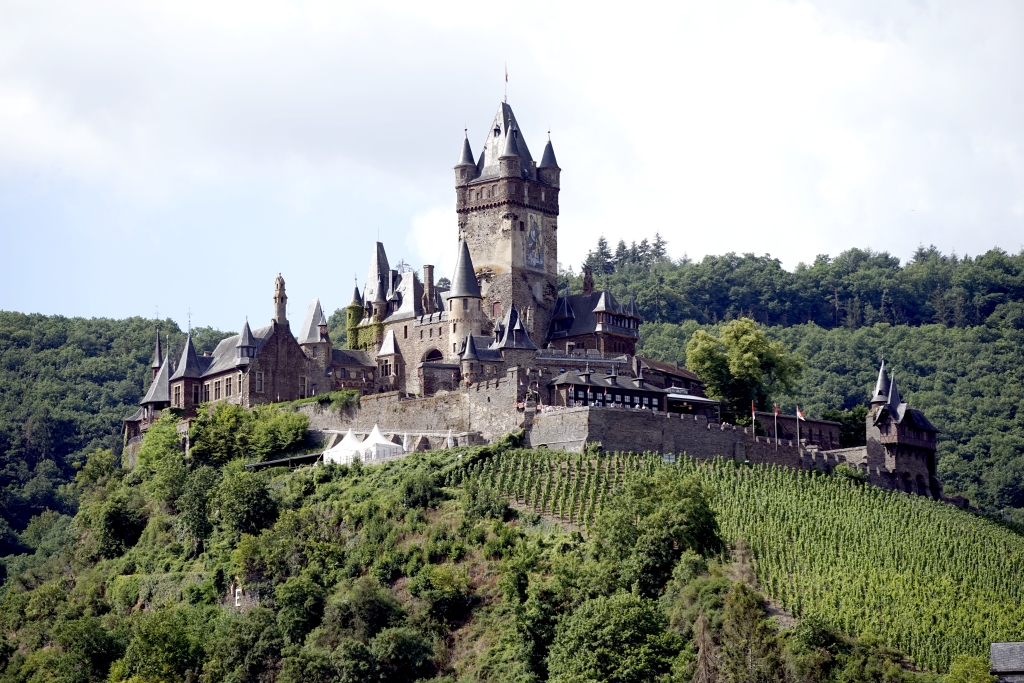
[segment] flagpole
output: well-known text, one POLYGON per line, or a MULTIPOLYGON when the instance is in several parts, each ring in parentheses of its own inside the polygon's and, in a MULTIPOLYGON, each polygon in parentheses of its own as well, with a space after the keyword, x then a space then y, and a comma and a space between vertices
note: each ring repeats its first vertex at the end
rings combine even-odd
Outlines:
POLYGON ((798 451, 798 455, 802 455, 800 444, 800 430, 799 426, 800 418, 800 414, 799 405, 796 408, 796 435, 798 451))
POLYGON ((778 451, 779 440, 777 419, 778 417, 778 407, 779 406, 775 405, 774 412, 774 422, 775 444, 775 450, 778 451))

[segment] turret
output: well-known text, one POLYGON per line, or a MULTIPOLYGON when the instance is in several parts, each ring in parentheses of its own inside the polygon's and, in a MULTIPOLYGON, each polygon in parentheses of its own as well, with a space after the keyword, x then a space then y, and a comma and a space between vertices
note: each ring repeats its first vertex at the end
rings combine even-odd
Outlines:
POLYGON ((447 295, 449 323, 451 327, 452 354, 456 354, 461 345, 460 341, 468 335, 481 335, 484 318, 482 307, 482 297, 467 243, 460 240, 459 253, 453 275, 451 288, 447 295))
POLYGON ((473 384, 478 380, 480 369, 480 360, 473 335, 469 335, 467 339, 465 348, 460 360, 462 377, 467 384, 473 384))
POLYGON ((890 391, 890 381, 886 372, 884 359, 880 366, 875 388, 870 402, 872 406, 887 404, 890 391))
POLYGON ((357 285, 355 286, 351 303, 346 308, 346 335, 347 347, 351 349, 356 348, 355 344, 357 339, 357 329, 363 318, 365 311, 360 292, 357 285))
POLYGON ((499 171, 499 176, 505 178, 522 178, 522 164, 523 160, 518 150, 516 142, 518 135, 518 131, 515 127, 511 127, 506 136, 506 141, 504 150, 499 159, 500 170, 499 171))
POLYGON ((544 149, 541 161, 538 170, 539 179, 543 182, 558 189, 560 180, 560 168, 558 167, 549 134, 548 141, 544 149))
POLYGON ((158 327, 156 331, 155 350, 154 357, 151 366, 152 374, 151 381, 155 379, 163 363, 163 355, 159 330, 158 327))
POLYGON ((287 296, 285 290, 285 282, 280 272, 275 281, 275 290, 273 298, 274 306, 274 315, 273 319, 275 323, 284 326, 288 326, 287 315, 287 296))
POLYGON ((460 159, 455 167, 456 181, 456 187, 461 187, 466 185, 477 176, 477 171, 476 164, 474 160, 467 133, 463 143, 460 159))
POLYGON ((374 322, 382 322, 387 316, 387 302, 385 298, 383 283, 381 283, 381 286, 378 286, 375 292, 375 296, 371 304, 372 316, 374 322))
POLYGON ((247 318, 238 339, 236 346, 236 366, 248 365, 255 356, 257 344, 256 340, 252 333, 247 318))

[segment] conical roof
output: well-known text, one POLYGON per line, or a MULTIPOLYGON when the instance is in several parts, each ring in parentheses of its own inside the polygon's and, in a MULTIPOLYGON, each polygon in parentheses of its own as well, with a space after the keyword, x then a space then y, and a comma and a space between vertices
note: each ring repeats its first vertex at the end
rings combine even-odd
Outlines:
POLYGON ((457 166, 465 166, 467 165, 474 166, 477 164, 474 160, 470 144, 467 136, 464 140, 460 158, 457 166))
POLYGON ((875 388, 871 399, 871 403, 887 403, 890 389, 890 383, 889 378, 886 372, 884 359, 880 366, 875 388))
POLYGON ((257 345, 256 339, 252 333, 247 318, 246 320, 241 333, 240 333, 236 347, 256 347, 257 345))
POLYGON ((502 327, 502 335, 499 341, 491 346, 492 349, 523 349, 536 350, 537 348, 530 338, 522 323, 516 305, 512 303, 507 312, 502 327))
POLYGON ((455 267, 450 291, 448 293, 448 298, 460 297, 481 298, 481 293, 466 240, 460 240, 459 253, 455 267))
POLYGON ((894 374, 890 382, 889 393, 887 403, 891 413, 895 416, 897 413, 902 401, 901 397, 897 388, 895 377, 894 374))
POLYGON ((197 354, 191 338, 191 334, 189 334, 176 370, 170 379, 174 380, 184 378, 199 378, 201 375, 201 370, 197 354))
POLYGON ((569 295, 567 290, 566 295, 562 297, 559 297, 553 320, 561 320, 572 319, 575 317, 574 312, 569 301, 569 295))
POLYGON ((602 290, 597 303, 592 312, 608 312, 617 313, 620 308, 608 290, 602 290))
POLYGON ((155 350, 154 357, 151 366, 152 369, 158 369, 162 366, 164 358, 163 357, 161 342, 159 329, 156 330, 155 350))
POLYGON ((364 287, 363 295, 364 307, 369 307, 372 303, 385 301, 384 297, 388 288, 390 268, 383 244, 378 241, 375 246, 364 287), (386 290, 381 293, 381 289, 386 290))
POLYGON ((461 361, 478 361, 479 359, 476 346, 473 335, 471 333, 468 337, 464 353, 462 354, 461 361))
POLYGON ((169 381, 170 377, 170 363, 169 358, 165 358, 162 362, 145 396, 139 404, 144 405, 156 403, 170 403, 169 381))
POLYGON ((362 297, 357 284, 355 285, 352 300, 350 305, 354 305, 353 304, 362 306, 363 304, 362 297))
POLYGON ((631 293, 628 305, 626 308, 625 314, 632 317, 639 317, 636 306, 635 297, 631 293))
POLYGON ((326 325, 321 305, 318 298, 312 301, 310 305, 300 330, 298 341, 301 344, 321 342, 321 338, 319 327, 321 324, 326 325))
POLYGON ((547 142, 542 155, 542 159, 539 168, 558 168, 558 167, 550 138, 547 142))
POLYGON ((507 136, 506 139, 504 150, 500 158, 512 157, 516 157, 520 156, 516 142, 517 134, 515 127, 512 127, 507 136))

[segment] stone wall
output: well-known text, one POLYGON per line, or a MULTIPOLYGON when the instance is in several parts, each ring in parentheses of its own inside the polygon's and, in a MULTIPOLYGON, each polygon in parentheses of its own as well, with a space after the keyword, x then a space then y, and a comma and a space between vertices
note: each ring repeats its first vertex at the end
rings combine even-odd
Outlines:
POLYGON ((605 451, 654 451, 664 453, 684 453, 702 459, 720 457, 754 463, 767 463, 799 468, 801 464, 800 454, 793 442, 782 441, 777 448, 773 440, 753 435, 749 428, 710 422, 703 416, 685 415, 630 409, 584 407, 558 410, 538 414, 533 418, 529 436, 530 445, 577 452, 590 443, 600 443, 605 451))
POLYGON ((439 392, 433 396, 418 398, 402 398, 399 392, 389 392, 360 397, 360 407, 341 411, 326 409, 314 404, 303 404, 298 409, 310 417, 310 430, 323 432, 332 431, 345 431, 350 428, 357 432, 367 432, 377 425, 385 433, 413 433, 444 432, 450 429, 454 432, 475 432, 484 440, 490 441, 523 428, 525 409, 521 404, 520 370, 516 368, 508 372, 504 377, 481 382, 450 392, 439 392))

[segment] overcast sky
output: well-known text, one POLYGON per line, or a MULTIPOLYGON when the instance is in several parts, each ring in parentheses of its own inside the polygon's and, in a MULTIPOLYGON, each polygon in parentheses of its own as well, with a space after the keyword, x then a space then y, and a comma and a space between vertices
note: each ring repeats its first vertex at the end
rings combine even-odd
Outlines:
POLYGON ((355 274, 363 280, 378 232, 392 262, 435 263, 441 276, 450 270, 456 247, 453 176, 465 126, 477 154, 503 94, 503 64, 509 64, 508 98, 533 153, 539 155, 549 128, 562 172, 559 261, 576 267, 601 233, 612 243, 663 234, 673 257, 739 252, 771 253, 788 267, 855 246, 886 250, 905 260, 920 243, 971 255, 998 246, 1015 253, 1024 245, 1024 2, 720 2, 483 4, 291 2, 48 2, 0 0, 0 309, 88 316, 171 316, 179 322, 237 330, 246 316, 258 323, 270 318, 273 279, 281 271, 287 282, 293 328, 314 296, 330 311, 349 303, 355 274))

